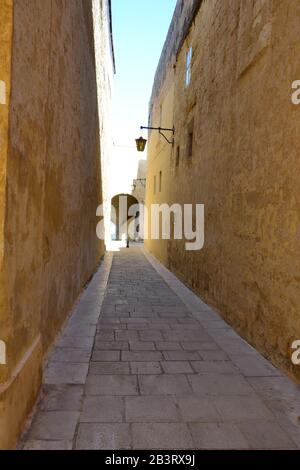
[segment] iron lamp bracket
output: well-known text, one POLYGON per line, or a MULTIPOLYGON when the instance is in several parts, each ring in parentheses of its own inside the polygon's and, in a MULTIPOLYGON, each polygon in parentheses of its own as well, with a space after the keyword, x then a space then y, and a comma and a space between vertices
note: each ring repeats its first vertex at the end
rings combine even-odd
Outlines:
POLYGON ((158 131, 160 135, 162 135, 167 142, 172 145, 174 145, 174 138, 171 140, 168 139, 164 133, 165 132, 172 132, 174 137, 175 131, 175 127, 171 128, 173 129, 168 128, 156 127, 147 127, 141 126, 141 130, 147 129, 148 130, 156 130, 158 131))

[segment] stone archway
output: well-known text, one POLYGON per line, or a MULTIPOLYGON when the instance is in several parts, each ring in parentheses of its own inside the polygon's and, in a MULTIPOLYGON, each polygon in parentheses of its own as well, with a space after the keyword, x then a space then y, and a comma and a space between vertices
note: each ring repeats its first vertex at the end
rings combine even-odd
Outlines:
POLYGON ((135 229, 136 237, 138 237, 139 227, 138 219, 139 213, 137 210, 135 215, 129 215, 131 206, 135 206, 139 205, 139 201, 133 196, 129 194, 118 194, 111 199, 111 239, 120 241, 126 239, 128 235, 128 227, 130 223, 136 220, 136 224, 135 229))

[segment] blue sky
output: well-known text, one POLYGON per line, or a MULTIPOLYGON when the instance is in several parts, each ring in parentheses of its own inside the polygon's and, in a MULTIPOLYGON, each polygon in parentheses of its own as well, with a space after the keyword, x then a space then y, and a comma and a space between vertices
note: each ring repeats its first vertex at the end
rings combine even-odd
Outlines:
POLYGON ((161 52, 168 30, 176 4, 176 0, 112 0, 113 27, 116 64, 116 74, 114 82, 113 117, 113 131, 115 144, 134 145, 134 139, 140 135, 139 125, 147 125, 148 117, 148 106, 152 88, 154 76, 161 52))

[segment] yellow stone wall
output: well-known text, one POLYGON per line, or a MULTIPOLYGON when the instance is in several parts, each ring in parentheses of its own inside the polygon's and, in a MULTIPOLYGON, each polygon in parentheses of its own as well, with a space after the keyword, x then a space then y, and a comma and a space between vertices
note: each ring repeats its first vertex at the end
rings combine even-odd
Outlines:
POLYGON ((43 359, 84 286, 96 269, 104 252, 104 244, 96 239, 96 209, 101 201, 100 153, 92 7, 92 1, 14 0, 0 0, 0 80, 5 80, 7 85, 7 105, 0 105, 1 142, 0 175, 0 251, 1 255, 0 288, 0 340, 5 341, 7 348, 7 365, 0 365, 0 449, 13 447, 38 393, 41 381, 43 359))
POLYGON ((300 3, 296 0, 256 0, 252 2, 241 0, 187 0, 178 4, 157 72, 151 101, 152 121, 158 121, 160 103, 174 86, 173 107, 169 109, 176 127, 175 146, 171 153, 160 153, 153 133, 149 144, 148 203, 152 202, 151 191, 152 176, 165 166, 169 191, 161 200, 182 203, 205 204, 205 246, 201 252, 187 252, 182 241, 160 242, 148 242, 147 247, 151 251, 210 304, 215 307, 238 332, 266 356, 296 379, 300 381, 300 368, 291 363, 291 345, 295 339, 300 339, 300 298, 299 279, 300 257, 299 233, 300 204, 298 185, 300 170, 300 107, 291 104, 292 82, 300 78, 300 46, 299 37, 300 3), (193 46, 192 78, 189 86, 185 87, 186 52, 193 46), (187 141, 188 125, 194 118, 194 148, 192 158, 187 158, 187 141), (176 146, 180 146, 180 165, 176 167, 175 158, 176 146))
POLYGON ((136 176, 136 179, 133 180, 133 185, 132 196, 136 198, 140 204, 145 204, 146 185, 147 167, 147 160, 145 159, 141 159, 138 163, 138 168, 136 176))
MULTIPOLYGON (((0 80, 2 84, 2 91, 0 103, 0 312, 7 312, 7 297, 2 293, 5 288, 5 280, 3 276, 4 238, 4 227, 6 199, 6 169, 7 161, 8 139, 9 113, 11 66, 11 52, 12 30, 12 0, 3 0, 0 5, 0 22, 1 26, 0 31, 0 80), (3 96, 3 87, 5 90, 5 96, 3 96)), ((6 381, 8 375, 6 368, 0 365, 0 382, 6 381)), ((0 340, 4 341, 5 331, 5 322, 0 322, 0 340)))
MULTIPOLYGON (((149 211, 149 223, 147 237, 145 241, 145 246, 149 251, 153 251, 159 260, 167 265, 168 263, 168 241, 162 239, 162 230, 160 230, 160 240, 153 240, 151 237, 152 228, 151 221, 151 206, 170 202, 170 161, 172 154, 173 146, 169 144, 159 132, 155 130, 149 131, 148 152, 147 178, 146 183, 146 200, 145 204, 149 211)), ((173 129, 174 86, 172 77, 172 73, 168 71, 168 75, 165 84, 159 92, 157 100, 153 103, 151 127, 162 127, 168 129, 173 129)), ((173 134, 169 132, 163 132, 170 142, 173 138, 173 134)))

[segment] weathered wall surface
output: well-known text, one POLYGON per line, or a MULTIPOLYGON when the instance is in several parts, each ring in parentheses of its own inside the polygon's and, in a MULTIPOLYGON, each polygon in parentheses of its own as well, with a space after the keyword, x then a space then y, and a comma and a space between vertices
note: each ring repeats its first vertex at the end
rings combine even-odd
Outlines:
MULTIPOLYGON (((7 310, 7 304, 5 296, 1 294, 4 288, 4 278, 2 275, 2 270, 4 251, 4 226, 6 199, 5 195, 6 189, 6 173, 7 159, 8 141, 9 111, 10 84, 11 74, 11 53, 12 31, 12 0, 1 1, 0 16, 0 22, 1 26, 0 31, 0 114, 0 313, 7 310)), ((6 378, 6 372, 0 364, 0 379, 6 378)), ((0 340, 4 341, 3 336, 3 326, 0 330, 0 340)))
MULTIPOLYGON (((85 0, 24 0, 0 0, 1 24, 5 24, 6 65, 11 60, 11 77, 5 74, 10 92, 8 129, 2 127, 3 111, 1 106, 1 211, 4 207, 4 229, 3 256, 1 261, 0 324, 0 338, 7 344, 7 365, 0 368, 0 449, 13 446, 24 421, 36 398, 41 378, 42 359, 51 344, 83 287, 97 267, 104 250, 103 243, 96 239, 96 209, 101 201, 100 153, 96 77, 93 29, 92 2, 85 0), (5 178, 2 168, 6 144, 8 148, 5 178), (3 202, 3 185, 5 184, 5 197, 3 202)), ((0 44, 2 66, 3 45, 1 39, 0 44)))
POLYGON ((137 172, 136 179, 133 180, 133 187, 132 196, 136 198, 140 204, 145 204, 146 185, 147 169, 147 160, 140 160, 139 159, 137 172))
POLYGON ((169 191, 166 200, 181 203, 205 204, 205 246, 201 252, 185 252, 183 242, 170 241, 165 260, 160 253, 163 243, 149 241, 147 247, 208 302, 217 308, 226 319, 252 344, 299 381, 300 368, 291 364, 292 342, 300 338, 299 239, 299 225, 300 203, 297 188, 300 170, 299 156, 300 148, 300 108, 291 103, 291 83, 300 77, 300 53, 299 32, 300 6, 298 0, 257 0, 250 2, 239 0, 217 0, 195 1, 179 2, 156 76, 151 104, 153 121, 157 120, 163 91, 174 85, 174 106, 169 112, 173 113, 176 132, 174 148, 170 155, 164 155, 168 163, 163 163, 158 155, 152 135, 149 150, 149 173, 157 173, 163 164, 169 165, 169 191), (189 87, 185 87, 186 54, 191 44, 193 48, 192 77, 189 87), (192 159, 187 156, 188 126, 194 120, 194 143, 192 159), (197 2, 200 7, 186 34, 182 36, 182 24, 187 24, 191 18, 190 11, 197 2), (176 149, 180 146, 180 162, 176 167, 176 149))
POLYGON ((112 35, 112 29, 111 4, 110 0, 93 0, 93 9, 95 37, 96 66, 97 72, 98 99, 99 115, 101 158, 101 173, 102 185, 103 205, 106 245, 110 242, 111 193, 110 188, 112 183, 111 174, 111 162, 113 150, 111 112, 111 106, 113 90, 113 78, 115 71, 115 62, 112 35))
MULTIPOLYGON (((162 239, 162 230, 160 227, 159 239, 155 240, 151 235, 153 231, 155 222, 152 218, 152 206, 163 203, 171 203, 170 194, 170 184, 172 184, 170 176, 170 161, 173 148, 156 130, 149 131, 148 150, 147 179, 146 186, 146 206, 148 209, 149 225, 146 234, 145 247, 154 253, 162 263, 168 264, 168 241, 162 239)), ((153 103, 151 122, 151 127, 156 127, 173 128, 174 85, 173 80, 173 68, 167 70, 166 77, 162 87, 158 92, 157 99, 153 103)), ((172 133, 166 132, 167 139, 172 139, 172 133)))

